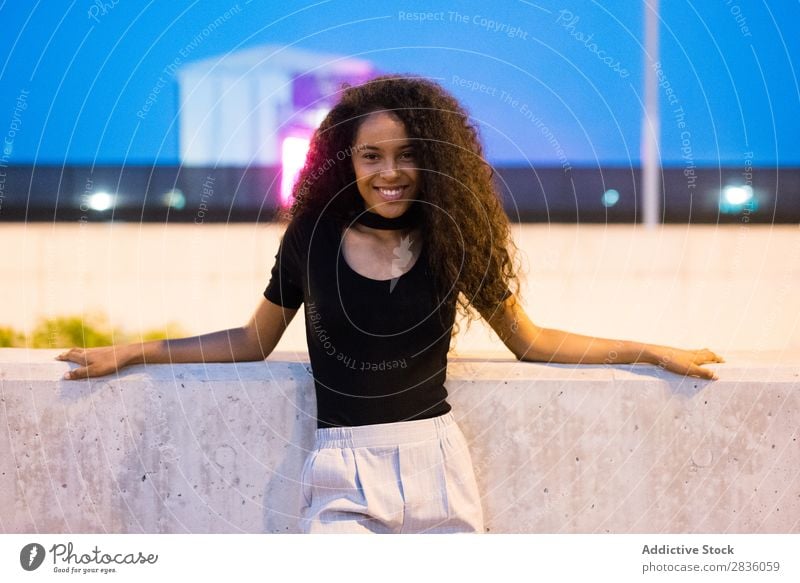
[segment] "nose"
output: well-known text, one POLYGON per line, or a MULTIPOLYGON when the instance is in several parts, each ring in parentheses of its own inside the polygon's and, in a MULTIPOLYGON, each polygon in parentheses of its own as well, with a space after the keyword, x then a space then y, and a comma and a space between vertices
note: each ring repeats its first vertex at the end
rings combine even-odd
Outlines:
POLYGON ((396 162, 392 160, 387 160, 386 164, 380 169, 379 174, 382 179, 392 179, 396 178, 399 174, 398 166, 396 162))

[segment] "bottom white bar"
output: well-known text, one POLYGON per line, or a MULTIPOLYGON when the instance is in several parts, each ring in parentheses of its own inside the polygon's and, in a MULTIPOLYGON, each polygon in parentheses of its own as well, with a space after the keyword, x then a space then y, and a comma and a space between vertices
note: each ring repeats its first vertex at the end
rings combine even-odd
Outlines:
POLYGON ((320 578, 324 583, 370 581, 429 581, 436 577, 459 580, 542 581, 588 580, 621 583, 632 581, 702 581, 726 583, 730 581, 777 582, 800 581, 800 535, 405 535, 401 536, 319 535, 61 535, 15 534, 0 536, 0 581, 105 581, 117 583, 185 580, 189 577, 240 582, 320 578))

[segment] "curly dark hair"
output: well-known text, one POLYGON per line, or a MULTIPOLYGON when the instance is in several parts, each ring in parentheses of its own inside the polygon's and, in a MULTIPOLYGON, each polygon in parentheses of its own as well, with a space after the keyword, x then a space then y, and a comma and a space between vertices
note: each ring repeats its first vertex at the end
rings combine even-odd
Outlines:
MULTIPOLYGON (((377 111, 390 111, 402 121, 410 138, 414 142, 421 178, 418 200, 422 201, 422 236, 440 300, 446 301, 456 295, 458 310, 467 317, 467 326, 481 314, 490 315, 503 303, 507 291, 516 292, 519 288, 517 249, 511 236, 508 219, 492 181, 493 171, 485 160, 477 129, 456 99, 436 83, 416 76, 384 75, 357 86, 344 85, 340 100, 314 133, 306 161, 293 190, 294 198, 289 214, 294 217, 309 213, 319 216, 323 210, 347 224, 365 207, 358 191, 353 166, 350 158, 359 126, 368 115, 377 111)), ((451 335, 459 333, 457 323, 451 335)))

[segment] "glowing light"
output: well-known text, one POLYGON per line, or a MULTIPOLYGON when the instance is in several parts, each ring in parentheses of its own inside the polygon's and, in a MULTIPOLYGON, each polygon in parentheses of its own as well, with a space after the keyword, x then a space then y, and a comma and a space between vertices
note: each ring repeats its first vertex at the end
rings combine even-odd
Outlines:
POLYGON ((746 185, 744 186, 726 186, 723 190, 723 195, 727 204, 732 205, 739 206, 744 204, 752 198, 753 194, 752 186, 746 185))
POLYGON ((92 210, 103 211, 110 209, 114 204, 114 199, 112 195, 104 191, 99 191, 89 196, 88 205, 92 210))
POLYGON ((610 207, 615 205, 619 201, 620 195, 618 191, 614 189, 609 189, 603 194, 602 199, 602 204, 606 207, 610 207))
POLYGON ((733 214, 743 212, 754 212, 757 208, 757 202, 754 191, 750 185, 729 185, 724 187, 720 193, 719 206, 721 212, 733 214))
POLYGON ((162 201, 164 205, 179 210, 183 209, 185 207, 186 201, 184 193, 179 189, 173 189, 166 192, 162 197, 162 201))
POLYGON ((310 142, 310 137, 290 136, 283 140, 281 152, 282 172, 280 192, 281 202, 281 206, 288 206, 291 202, 292 190, 300 171, 304 165, 310 142))

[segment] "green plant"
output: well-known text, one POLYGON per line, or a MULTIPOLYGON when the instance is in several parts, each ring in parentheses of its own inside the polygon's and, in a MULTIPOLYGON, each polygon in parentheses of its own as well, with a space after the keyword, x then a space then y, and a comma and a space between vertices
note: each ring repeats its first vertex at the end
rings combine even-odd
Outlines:
POLYGON ((9 327, 0 327, 0 347, 11 347, 24 346, 25 342, 25 338, 23 334, 9 327))
POLYGON ((0 327, 0 347, 54 348, 89 347, 105 346, 185 336, 178 324, 170 323, 159 329, 148 330, 138 334, 129 333, 115 327, 110 326, 105 316, 95 314, 84 316, 64 316, 40 319, 27 338, 25 334, 10 327, 0 327))

